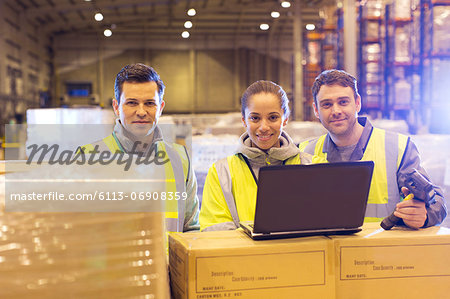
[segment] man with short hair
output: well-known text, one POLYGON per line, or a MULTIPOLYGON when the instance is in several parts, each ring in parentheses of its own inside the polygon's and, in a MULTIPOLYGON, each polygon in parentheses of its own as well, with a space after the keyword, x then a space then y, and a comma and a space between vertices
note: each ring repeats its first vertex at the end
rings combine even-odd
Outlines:
POLYGON ((168 158, 167 162, 164 166, 166 173, 166 182, 171 191, 186 195, 181 197, 178 203, 178 212, 166 212, 166 227, 169 232, 176 232, 194 230, 199 230, 199 203, 197 195, 197 183, 187 151, 185 147, 177 144, 170 144, 164 141, 161 130, 157 124, 165 105, 163 98, 165 86, 156 71, 152 67, 139 63, 125 66, 117 75, 115 81, 115 97, 113 101, 113 108, 117 117, 115 126, 112 134, 95 143, 89 144, 81 147, 81 151, 85 153, 98 153, 104 152, 133 154, 144 156, 161 153, 168 158))
POLYGON ((402 201, 401 192, 405 195, 409 194, 409 190, 405 186, 405 177, 415 169, 426 178, 429 178, 421 165, 418 151, 414 143, 406 136, 372 127, 368 119, 364 117, 357 117, 361 107, 361 98, 357 90, 357 81, 352 75, 340 70, 328 70, 321 73, 316 79, 313 85, 312 90, 314 100, 313 105, 315 115, 327 130, 328 134, 303 142, 299 146, 300 150, 324 158, 329 162, 354 161, 374 161, 375 165, 369 195, 365 221, 380 221, 394 212, 397 217, 402 218, 403 223, 412 228, 427 227, 440 224, 447 215, 447 211, 441 189, 434 186, 434 200, 428 205, 417 199, 402 201))

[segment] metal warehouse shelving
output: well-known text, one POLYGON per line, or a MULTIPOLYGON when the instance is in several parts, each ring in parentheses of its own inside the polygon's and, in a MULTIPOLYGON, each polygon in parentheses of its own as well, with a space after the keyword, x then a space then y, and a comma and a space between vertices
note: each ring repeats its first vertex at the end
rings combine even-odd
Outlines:
POLYGON ((384 39, 385 34, 384 25, 384 11, 383 2, 376 0, 370 0, 360 3, 358 11, 358 19, 360 26, 358 45, 358 55, 359 89, 362 99, 362 111, 370 114, 375 117, 380 116, 380 112, 383 111, 385 105, 384 100, 384 68, 385 58, 383 54, 385 50, 384 39))
POLYGON ((420 68, 422 75, 422 96, 421 109, 425 123, 429 125, 429 129, 431 133, 450 133, 450 122, 443 126, 443 121, 448 121, 450 113, 450 102, 448 99, 448 88, 450 85, 450 29, 450 0, 421 0, 421 47, 420 45, 421 59, 420 68))
POLYGON ((383 112, 384 117, 395 119, 403 119, 407 121, 411 133, 416 133, 420 117, 418 114, 420 103, 420 71, 419 67, 420 57, 420 12, 418 4, 408 0, 396 0, 385 7, 385 46, 386 44, 385 59, 386 63, 385 70, 385 108, 383 112))

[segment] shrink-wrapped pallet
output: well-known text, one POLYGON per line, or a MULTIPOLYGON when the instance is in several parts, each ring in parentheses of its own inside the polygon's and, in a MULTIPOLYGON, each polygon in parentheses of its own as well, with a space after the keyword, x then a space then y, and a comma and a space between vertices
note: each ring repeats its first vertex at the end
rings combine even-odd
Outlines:
MULTIPOLYGON (((0 278, 0 298, 169 298, 167 267, 165 249, 164 216, 162 212, 49 212, 44 209, 42 212, 5 212, 5 195, 5 186, 8 190, 8 178, 14 178, 25 173, 13 173, 13 169, 23 169, 27 166, 17 162, 15 166, 0 168, 0 278)), ((77 182, 79 190, 83 190, 83 183, 77 182)))

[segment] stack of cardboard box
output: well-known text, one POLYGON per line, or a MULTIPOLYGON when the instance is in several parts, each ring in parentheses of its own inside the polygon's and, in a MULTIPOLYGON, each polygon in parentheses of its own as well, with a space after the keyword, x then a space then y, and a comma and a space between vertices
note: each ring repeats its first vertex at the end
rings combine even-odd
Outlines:
POLYGON ((418 230, 412 230, 405 228, 395 228, 390 231, 385 231, 380 228, 378 223, 365 224, 362 232, 346 236, 323 236, 263 241, 253 241, 240 230, 219 232, 175 234, 170 236, 169 249, 172 294, 174 298, 329 298, 355 299, 382 298, 447 298, 450 292, 450 230, 442 227, 434 227, 418 230))

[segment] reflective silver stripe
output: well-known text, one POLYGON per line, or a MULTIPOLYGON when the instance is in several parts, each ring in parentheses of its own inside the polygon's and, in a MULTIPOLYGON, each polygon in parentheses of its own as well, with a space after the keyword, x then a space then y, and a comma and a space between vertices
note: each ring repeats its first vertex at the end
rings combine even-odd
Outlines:
POLYGON ((312 162, 312 155, 307 155, 307 153, 301 153, 293 157, 289 158, 286 164, 290 164, 298 155, 300 163, 298 164, 311 164, 312 162))
POLYGON ((232 184, 229 166, 228 163, 227 158, 224 158, 215 163, 217 173, 220 184, 225 200, 227 204, 234 223, 238 229, 239 226, 239 219, 237 210, 234 197, 232 193, 232 184))
POLYGON ((230 221, 231 222, 227 222, 215 224, 206 228, 202 230, 202 232, 211 231, 218 231, 231 230, 235 230, 236 228, 235 223, 230 221))
MULTIPOLYGON (((387 185, 388 199, 387 197, 388 202, 385 204, 368 204, 366 210, 365 217, 383 218, 389 216, 395 209, 396 205, 400 200, 400 198, 397 181, 397 169, 398 147, 398 135, 394 133, 389 132, 385 132, 385 166, 387 185)), ((373 134, 379 134, 374 129, 373 134)), ((375 161, 376 164, 379 161, 375 161)))
POLYGON ((173 232, 179 232, 178 227, 178 219, 172 218, 165 218, 166 227, 166 231, 173 232))
POLYGON ((366 210, 365 217, 384 218, 390 215, 388 204, 368 204, 366 210))
POLYGON ((389 214, 394 211, 398 202, 400 202, 400 198, 397 180, 397 170, 398 148, 398 135, 394 133, 389 132, 385 132, 385 150, 386 168, 388 199, 388 205, 387 209, 389 214))
POLYGON ((107 147, 106 143, 102 140, 100 140, 91 144, 94 148, 95 150, 95 146, 99 145, 98 146, 98 151, 101 152, 111 152, 111 150, 107 147))
POLYGON ((319 139, 320 138, 316 138, 312 140, 310 140, 310 141, 306 146, 304 150, 304 152, 308 153, 312 155, 314 155, 316 145, 319 139))
MULTIPOLYGON (((174 175, 176 186, 176 190, 181 193, 186 192, 186 187, 185 183, 183 167, 180 155, 171 145, 165 143, 165 148, 171 162, 172 167, 174 175)), ((178 204, 178 225, 176 230, 169 230, 175 232, 182 232, 184 225, 185 205, 185 201, 179 199, 178 204)))

